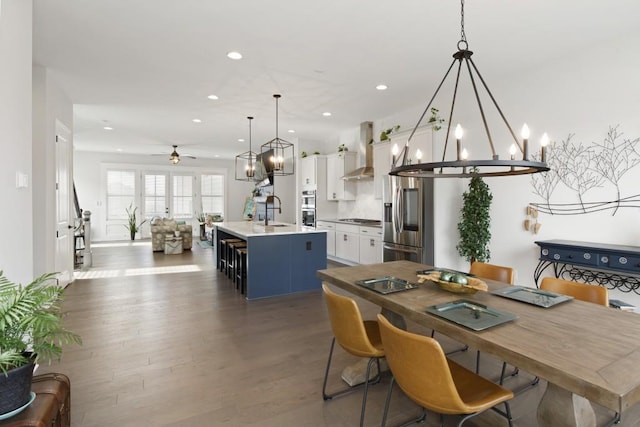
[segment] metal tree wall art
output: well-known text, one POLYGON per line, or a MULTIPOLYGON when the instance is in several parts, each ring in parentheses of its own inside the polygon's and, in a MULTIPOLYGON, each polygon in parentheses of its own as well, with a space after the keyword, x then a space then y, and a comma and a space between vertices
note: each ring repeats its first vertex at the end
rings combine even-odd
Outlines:
POLYGON ((543 199, 545 203, 529 203, 540 212, 555 215, 568 215, 585 214, 605 210, 613 210, 612 215, 616 213, 620 207, 640 207, 640 194, 622 197, 620 183, 626 174, 640 163, 640 154, 637 148, 640 138, 630 139, 624 137, 618 125, 609 129, 602 143, 595 142, 588 145, 581 143, 576 144, 572 142, 573 134, 569 134, 566 140, 559 143, 551 142, 547 156, 547 162, 552 170, 531 176, 534 193, 543 199), (577 194, 578 203, 551 203, 552 195, 560 183, 577 194), (585 200, 585 194, 592 189, 605 186, 605 183, 613 187, 612 200, 589 202, 585 200))

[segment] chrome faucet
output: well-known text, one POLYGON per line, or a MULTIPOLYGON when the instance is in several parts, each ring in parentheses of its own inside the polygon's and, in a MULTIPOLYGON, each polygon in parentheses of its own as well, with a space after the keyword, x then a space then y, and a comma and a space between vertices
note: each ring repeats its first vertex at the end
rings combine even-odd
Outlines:
MULTIPOLYGON (((271 195, 267 197, 265 201, 265 226, 268 226, 268 215, 269 203, 273 204, 274 203, 274 199, 277 199, 279 203, 278 204, 278 211, 281 215, 281 201, 279 197, 275 195, 271 195)), ((270 209, 275 210, 276 206, 274 206, 270 209)))

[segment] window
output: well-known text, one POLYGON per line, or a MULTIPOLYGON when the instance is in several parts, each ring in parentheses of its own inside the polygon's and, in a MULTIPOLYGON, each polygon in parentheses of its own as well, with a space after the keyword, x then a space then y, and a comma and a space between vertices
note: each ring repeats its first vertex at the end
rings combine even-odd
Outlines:
POLYGON ((222 215, 224 210, 224 176, 220 174, 215 175, 201 175, 201 194, 202 212, 209 214, 218 214, 222 215))
POLYGON ((191 218, 194 216, 193 201, 193 176, 176 175, 172 177, 172 205, 173 209, 172 211, 174 219, 182 219, 191 218))
POLYGON ((148 219, 154 216, 164 217, 166 213, 167 201, 166 202, 167 190, 166 185, 167 179, 165 174, 145 174, 143 180, 144 178, 144 216, 148 219))
POLYGON ((107 205, 107 220, 127 220, 127 215, 126 210, 129 206, 134 204, 135 198, 135 172, 123 170, 107 170, 107 183, 106 187, 107 199, 106 201, 107 205))

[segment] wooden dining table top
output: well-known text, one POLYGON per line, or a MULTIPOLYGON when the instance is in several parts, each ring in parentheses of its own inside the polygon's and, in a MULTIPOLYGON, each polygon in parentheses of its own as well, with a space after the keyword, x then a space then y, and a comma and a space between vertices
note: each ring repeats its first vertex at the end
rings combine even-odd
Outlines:
MULTIPOLYGON (((473 295, 452 293, 441 289, 432 282, 424 282, 415 289, 383 295, 354 283, 358 280, 387 276, 391 276, 417 283, 417 271, 434 267, 407 261, 395 261, 378 264, 320 270, 316 273, 321 280, 367 300, 418 324, 437 331, 496 357, 621 414, 640 400, 640 315, 578 300, 573 300, 545 308, 509 299, 481 291, 473 295), (428 306, 446 303, 462 298, 491 308, 517 315, 516 320, 478 332, 425 312, 428 306)), ((486 280, 489 291, 509 286, 505 283, 486 280)))

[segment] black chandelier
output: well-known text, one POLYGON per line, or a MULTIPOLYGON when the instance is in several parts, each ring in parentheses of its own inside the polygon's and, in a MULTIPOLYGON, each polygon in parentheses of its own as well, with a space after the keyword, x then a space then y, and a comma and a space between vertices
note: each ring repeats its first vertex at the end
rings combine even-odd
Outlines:
POLYGON ((235 179, 241 181, 254 181, 256 168, 257 153, 253 152, 251 148, 251 122, 254 117, 246 117, 249 121, 249 151, 243 153, 236 156, 235 163, 235 179))
POLYGON ((278 133, 278 101, 281 95, 277 94, 272 95, 276 101, 276 137, 261 146, 261 156, 264 162, 269 162, 267 169, 270 169, 273 175, 282 176, 295 174, 295 161, 294 144, 279 138, 278 133))
POLYGON ((549 138, 544 134, 541 141, 541 149, 539 160, 537 155, 531 159, 529 155, 529 130, 525 123, 522 132, 522 145, 518 140, 494 97, 477 68, 471 57, 473 52, 469 50, 464 27, 464 0, 461 0, 461 37, 457 45, 458 50, 453 56, 453 60, 444 77, 440 83, 409 137, 407 142, 400 153, 392 156, 392 167, 390 175, 426 178, 483 176, 505 176, 531 174, 550 170, 546 163, 546 147, 549 138), (431 106, 454 66, 458 62, 457 72, 447 127, 445 142, 441 161, 411 164, 408 160, 409 145, 412 138, 431 106), (491 159, 479 160, 472 160, 468 158, 468 152, 462 143, 463 132, 462 127, 458 124, 455 130, 456 146, 456 160, 445 160, 455 105, 463 62, 466 66, 492 155, 491 159), (476 79, 481 83, 514 140, 509 150, 510 158, 501 160, 497 154, 479 94, 476 79), (516 159, 516 154, 519 149, 522 155, 521 159, 516 159))

